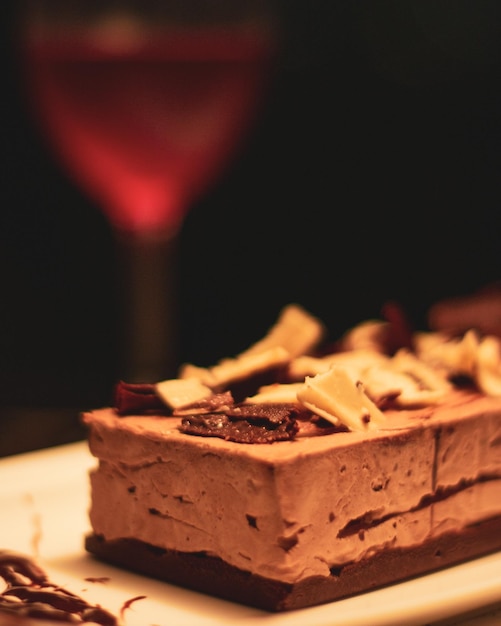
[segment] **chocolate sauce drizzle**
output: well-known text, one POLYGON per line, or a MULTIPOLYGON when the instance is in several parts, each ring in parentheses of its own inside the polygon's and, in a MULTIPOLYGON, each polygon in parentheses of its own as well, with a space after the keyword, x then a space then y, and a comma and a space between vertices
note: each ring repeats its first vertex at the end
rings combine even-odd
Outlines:
POLYGON ((0 550, 0 577, 6 582, 6 587, 0 595, 0 611, 17 617, 32 618, 75 624, 83 624, 91 622, 103 626, 120 626, 119 620, 113 615, 99 606, 90 604, 78 596, 50 582, 45 572, 30 558, 16 552, 5 550, 0 550))

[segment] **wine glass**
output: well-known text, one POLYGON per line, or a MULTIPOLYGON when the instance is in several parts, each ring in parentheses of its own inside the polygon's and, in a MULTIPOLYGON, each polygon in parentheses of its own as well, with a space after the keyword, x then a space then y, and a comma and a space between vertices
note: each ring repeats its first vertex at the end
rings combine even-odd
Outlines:
POLYGON ((276 44, 274 14, 266 0, 138 0, 31 0, 24 4, 21 35, 22 53, 30 106, 68 174, 86 191, 108 218, 116 238, 123 288, 124 333, 119 341, 122 353, 120 376, 133 382, 161 380, 173 373, 176 361, 176 277, 173 267, 177 237, 188 209, 222 174, 254 120, 268 82, 276 44))

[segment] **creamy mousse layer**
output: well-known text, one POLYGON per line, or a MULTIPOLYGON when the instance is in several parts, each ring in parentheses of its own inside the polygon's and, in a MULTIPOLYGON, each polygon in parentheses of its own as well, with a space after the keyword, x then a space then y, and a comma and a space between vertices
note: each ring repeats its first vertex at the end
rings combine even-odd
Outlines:
POLYGON ((91 472, 92 496, 90 519, 94 533, 108 540, 131 538, 162 548, 184 552, 204 552, 242 570, 273 579, 293 583, 314 575, 327 577, 346 563, 355 562, 390 548, 405 548, 419 545, 443 533, 460 532, 464 527, 501 515, 501 399, 458 391, 442 404, 417 410, 386 411, 382 427, 364 432, 339 432, 268 444, 243 444, 212 437, 201 437, 179 432, 181 418, 154 416, 120 416, 112 409, 107 408, 83 414, 83 421, 89 428, 89 448, 100 464, 91 472))

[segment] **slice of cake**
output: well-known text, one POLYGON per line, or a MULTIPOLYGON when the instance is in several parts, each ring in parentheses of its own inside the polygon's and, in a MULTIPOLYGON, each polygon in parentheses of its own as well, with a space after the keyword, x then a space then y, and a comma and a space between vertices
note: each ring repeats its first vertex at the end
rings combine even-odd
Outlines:
POLYGON ((185 364, 177 379, 142 385, 121 383, 117 386, 116 406, 85 413, 82 420, 88 426, 90 451, 100 462, 91 475, 91 533, 86 539, 86 549, 105 561, 182 586, 271 611, 283 611, 328 602, 451 565, 501 548, 501 396, 501 353, 499 340, 470 332, 458 339, 433 333, 404 333, 398 321, 371 320, 354 328, 327 350, 324 325, 297 305, 286 307, 266 337, 243 353, 207 369, 185 364))

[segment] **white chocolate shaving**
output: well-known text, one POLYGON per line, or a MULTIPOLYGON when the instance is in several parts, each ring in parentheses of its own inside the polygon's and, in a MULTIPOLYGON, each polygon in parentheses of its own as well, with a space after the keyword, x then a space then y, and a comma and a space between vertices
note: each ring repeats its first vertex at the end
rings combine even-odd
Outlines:
POLYGON ((448 394, 453 390, 453 386, 444 376, 422 361, 406 349, 400 349, 392 359, 392 366, 398 371, 408 375, 410 383, 402 392, 398 397, 398 403, 402 406, 408 406, 418 404, 433 404, 439 402, 448 394))
POLYGON ((476 381, 480 389, 488 395, 495 396, 501 396, 501 341, 497 337, 489 335, 483 338, 479 345, 477 353, 476 381))
POLYGON ((276 322, 264 337, 244 351, 240 356, 254 355, 276 347, 283 347, 289 354, 291 359, 307 353, 317 346, 324 336, 325 332, 325 327, 319 320, 297 304, 291 304, 283 308, 276 322))
POLYGON ((387 364, 391 358, 381 353, 364 349, 329 354, 320 358, 308 356, 302 356, 295 359, 289 365, 288 372, 292 379, 298 380, 303 379, 307 376, 311 376, 328 371, 333 366, 340 367, 351 373, 353 378, 359 378, 362 372, 370 366, 381 366, 387 364))
POLYGON ((191 378, 189 379, 170 379, 159 382, 155 384, 155 388, 156 392, 167 405, 174 409, 182 408, 211 396, 213 392, 211 389, 196 379, 191 378))
POLYGON ((455 375, 461 374, 473 376, 475 372, 477 357, 477 353, 479 346, 479 338, 475 330, 468 330, 462 338, 450 338, 443 334, 439 333, 416 333, 415 340, 416 353, 420 359, 436 369, 443 369, 450 374, 455 375))
POLYGON ((306 378, 304 387, 297 393, 297 398, 305 407, 334 424, 342 424, 354 431, 363 431, 374 428, 384 423, 385 419, 383 414, 365 393, 362 384, 353 382, 349 376, 342 368, 332 367, 329 371, 306 378))
POLYGON ((246 402, 254 404, 269 403, 294 403, 298 402, 297 397, 298 392, 304 387, 304 382, 299 383, 289 383, 281 384, 277 383, 260 387, 257 394, 251 396, 246 399, 246 402))
POLYGON ((213 388, 224 386, 236 381, 241 380, 268 369, 285 365, 289 360, 289 353, 282 347, 276 346, 263 352, 259 352, 255 354, 243 354, 233 358, 222 359, 218 364, 206 369, 193 366, 188 364, 183 367, 180 372, 180 378, 196 378, 201 382, 213 388))
POLYGON ((345 333, 341 341, 343 350, 353 351, 354 350, 368 350, 378 352, 384 352, 387 341, 387 337, 390 327, 390 323, 380 320, 367 320, 360 323, 345 333))

